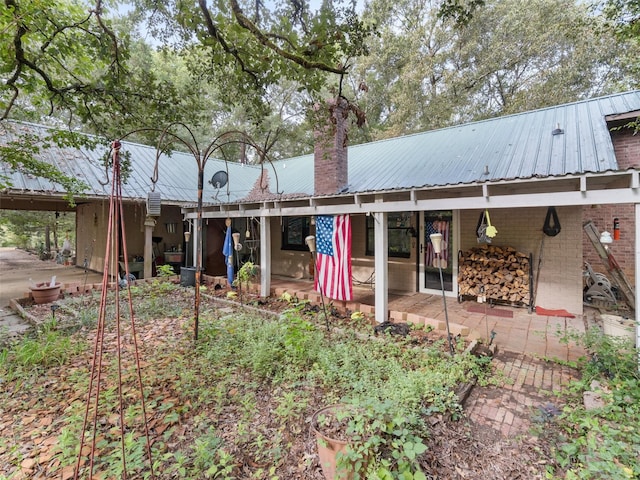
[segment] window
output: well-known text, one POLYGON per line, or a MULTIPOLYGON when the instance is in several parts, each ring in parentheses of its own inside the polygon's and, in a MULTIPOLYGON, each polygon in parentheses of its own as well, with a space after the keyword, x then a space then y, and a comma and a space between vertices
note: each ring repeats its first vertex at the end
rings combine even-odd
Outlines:
MULTIPOLYGON (((388 216, 388 255, 391 257, 410 258, 411 254, 411 240, 413 235, 415 235, 415 230, 411 224, 411 213, 390 213, 388 216)), ((373 216, 368 216, 366 219, 366 255, 374 256, 375 234, 375 222, 373 216)))
POLYGON ((299 250, 303 251, 308 250, 305 239, 310 233, 310 217, 283 217, 282 244, 282 250, 299 250))

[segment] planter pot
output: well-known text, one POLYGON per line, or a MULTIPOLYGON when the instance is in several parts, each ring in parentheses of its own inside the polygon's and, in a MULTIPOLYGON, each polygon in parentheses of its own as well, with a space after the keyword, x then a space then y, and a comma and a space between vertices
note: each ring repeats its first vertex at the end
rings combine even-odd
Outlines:
POLYGON ((196 281, 195 279, 196 275, 196 267, 180 267, 180 285, 184 287, 195 287, 196 281))
POLYGON ((166 263, 175 263, 182 264, 184 261, 184 253, 182 252, 164 252, 164 259, 166 263))
POLYGON ((333 438, 334 434, 325 434, 321 425, 319 425, 319 419, 335 416, 336 411, 345 407, 342 405, 332 405, 323 408, 315 412, 312 418, 311 426, 316 437, 319 459, 322 470, 324 475, 327 480, 351 480, 354 476, 353 470, 347 466, 340 465, 338 468, 338 456, 347 452, 349 445, 348 441, 333 438))
POLYGON ((50 286, 49 282, 43 282, 30 287, 31 293, 35 303, 38 304, 50 303, 57 300, 60 297, 61 283, 57 282, 54 286, 50 286))

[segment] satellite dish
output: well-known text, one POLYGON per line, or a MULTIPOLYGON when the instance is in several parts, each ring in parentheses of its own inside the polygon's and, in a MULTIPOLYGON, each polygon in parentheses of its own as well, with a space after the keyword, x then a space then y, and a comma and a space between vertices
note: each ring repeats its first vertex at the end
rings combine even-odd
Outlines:
POLYGON ((219 171, 214 174, 209 182, 214 188, 218 189, 222 187, 227 184, 228 180, 228 174, 223 170, 219 171))

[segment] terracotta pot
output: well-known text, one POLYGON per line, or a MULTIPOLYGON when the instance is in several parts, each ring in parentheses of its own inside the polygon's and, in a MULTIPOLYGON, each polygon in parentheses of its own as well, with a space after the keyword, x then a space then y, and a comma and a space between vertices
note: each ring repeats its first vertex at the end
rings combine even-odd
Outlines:
POLYGON ((35 303, 38 304, 50 303, 58 299, 60 295, 61 283, 57 282, 54 286, 50 286, 49 282, 43 282, 30 287, 31 293, 35 303))
POLYGON ((311 424, 316 438, 319 458, 321 467, 324 475, 327 480, 351 480, 354 475, 353 470, 346 466, 337 467, 337 458, 338 454, 347 452, 349 442, 333 438, 324 434, 318 424, 318 417, 322 415, 328 416, 335 414, 336 410, 345 407, 342 405, 332 405, 322 408, 314 413, 311 424))

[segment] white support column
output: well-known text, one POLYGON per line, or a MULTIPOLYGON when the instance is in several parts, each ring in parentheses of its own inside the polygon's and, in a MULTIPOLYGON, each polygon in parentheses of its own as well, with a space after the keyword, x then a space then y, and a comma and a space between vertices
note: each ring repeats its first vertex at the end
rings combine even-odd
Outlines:
POLYGON ((270 217, 262 216, 260 218, 260 296, 265 297, 270 296, 271 259, 271 228, 270 230, 271 221, 270 217))
MULTIPOLYGON (((640 285, 637 283, 640 278, 640 204, 636 203, 635 206, 635 276, 634 280, 635 300, 635 306, 636 304, 635 313, 636 335, 636 343, 635 341, 636 348, 640 349, 640 307, 638 307, 640 300, 640 285)), ((640 366, 640 351, 639 353, 639 368, 640 366)))
POLYGON ((388 311, 389 307, 388 296, 388 230, 387 226, 388 216, 387 212, 373 213, 374 219, 375 257, 374 263, 375 271, 375 318, 376 322, 381 323, 388 320, 388 311))
MULTIPOLYGON (((192 253, 192 260, 191 265, 195 268, 197 264, 197 246, 199 241, 198 234, 198 229, 196 225, 197 219, 193 219, 194 226, 191 237, 192 253)), ((206 222, 207 221, 203 220, 203 229, 206 225, 206 222)), ((225 279, 226 277, 226 266, 225 268, 225 279)))
POLYGON ((153 218, 148 216, 145 220, 144 225, 145 229, 144 246, 144 252, 143 256, 144 258, 143 275, 146 280, 152 277, 153 248, 152 241, 152 237, 154 228, 156 224, 156 220, 153 218))

